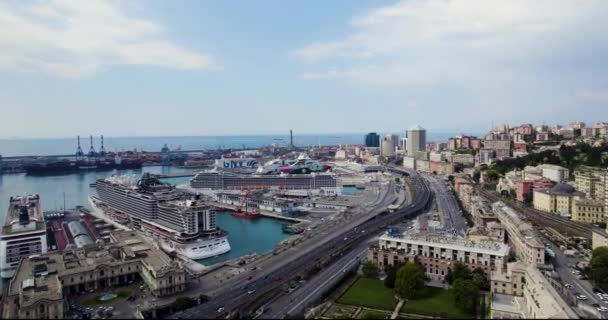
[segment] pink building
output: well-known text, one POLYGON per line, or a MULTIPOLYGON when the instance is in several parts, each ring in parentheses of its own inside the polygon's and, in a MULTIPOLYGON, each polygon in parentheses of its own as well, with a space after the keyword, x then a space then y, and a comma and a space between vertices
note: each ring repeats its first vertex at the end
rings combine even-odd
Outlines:
POLYGON ((525 200, 525 195, 529 194, 530 195, 534 194, 533 193, 534 185, 534 181, 530 180, 523 180, 525 181, 521 181, 517 182, 516 187, 516 197, 517 201, 522 202, 526 201, 525 200))
POLYGON ((477 150, 481 148, 481 139, 473 136, 457 136, 448 140, 448 144, 447 146, 449 150, 468 149, 477 150))
POLYGON ((556 184, 557 183, 547 178, 544 178, 534 181, 534 185, 533 189, 537 189, 539 190, 544 189, 548 189, 553 188, 556 184))
POLYGON ((514 149, 517 151, 523 151, 527 152, 527 144, 524 142, 517 142, 519 143, 514 143, 514 149))
POLYGON ((536 140, 537 142, 541 142, 548 141, 549 139, 548 133, 544 132, 541 132, 536 134, 536 140))
POLYGON ((581 136, 587 138, 589 138, 594 137, 594 129, 592 128, 581 128, 581 136))

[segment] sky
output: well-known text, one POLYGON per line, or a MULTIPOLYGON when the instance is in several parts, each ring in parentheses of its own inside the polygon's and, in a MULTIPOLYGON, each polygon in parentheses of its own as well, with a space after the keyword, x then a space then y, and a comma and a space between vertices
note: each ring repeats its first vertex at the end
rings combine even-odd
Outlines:
POLYGON ((576 119, 590 123, 608 119, 608 33, 608 0, 520 0, 286 1, 136 0, 124 1, 82 0, 0 0, 0 138, 51 138, 93 134, 110 136, 213 135, 268 134, 286 133, 290 128, 299 133, 399 132, 418 124, 430 130, 483 132, 500 123, 566 124, 576 119))

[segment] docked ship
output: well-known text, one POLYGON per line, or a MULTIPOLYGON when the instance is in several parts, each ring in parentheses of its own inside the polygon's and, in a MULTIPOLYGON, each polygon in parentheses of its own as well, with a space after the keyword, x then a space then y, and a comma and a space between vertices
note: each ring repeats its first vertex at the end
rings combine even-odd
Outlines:
POLYGON ((251 219, 257 218, 261 216, 259 210, 249 208, 248 197, 249 193, 245 193, 245 195, 243 201, 242 201, 240 206, 232 213, 232 215, 237 217, 251 219))
POLYGON ((194 260, 217 256, 227 252, 231 250, 226 231, 219 229, 216 225, 215 213, 211 207, 206 205, 196 197, 188 196, 176 190, 172 185, 163 182, 146 172, 139 181, 132 176, 114 176, 96 181, 96 190, 89 199, 93 209, 91 214, 114 224, 129 227, 142 232, 146 235, 157 240, 160 246, 169 253, 173 252, 194 260))
POLYGON ((331 167, 326 164, 321 164, 319 161, 311 159, 306 153, 300 153, 297 159, 293 160, 276 159, 268 161, 261 167, 257 171, 258 174, 278 174, 282 173, 289 174, 307 174, 315 172, 323 172, 328 171, 331 167))
POLYGON ((46 224, 44 220, 40 204, 40 197, 36 194, 11 197, 9 203, 9 207, 5 217, 5 222, 0 233, 0 276, 3 278, 11 278, 20 262, 21 258, 48 252, 47 247, 46 224))
POLYGON ((117 155, 112 158, 95 158, 72 160, 63 159, 63 160, 48 162, 38 162, 26 165, 23 166, 27 174, 34 175, 56 174, 73 173, 84 171, 108 171, 115 170, 138 169, 142 167, 142 161, 139 159, 132 159, 128 158, 124 159, 117 155))

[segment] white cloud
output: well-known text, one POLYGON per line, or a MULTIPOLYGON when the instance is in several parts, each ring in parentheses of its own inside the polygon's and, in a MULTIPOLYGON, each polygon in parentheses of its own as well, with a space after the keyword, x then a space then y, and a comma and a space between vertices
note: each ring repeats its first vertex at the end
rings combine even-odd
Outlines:
POLYGON ((492 72, 508 72, 505 66, 519 66, 547 53, 546 47, 560 41, 560 36, 571 36, 570 31, 574 30, 592 14, 608 8, 608 2, 601 0, 577 1, 557 0, 405 0, 392 5, 375 9, 352 19, 350 27, 351 31, 342 38, 332 41, 316 42, 294 51, 294 55, 306 63, 319 65, 330 70, 303 74, 300 78, 311 79, 342 78, 388 84, 419 84, 472 78, 481 75, 485 77, 492 72))
POLYGON ((218 68, 209 55, 195 52, 172 42, 157 23, 127 14, 123 3, 115 1, 93 0, 53 0, 28 2, 16 1, 0 2, 0 67, 32 72, 41 71, 65 77, 78 78, 94 74, 112 65, 130 64, 135 65, 148 65, 187 70, 200 70, 218 68))

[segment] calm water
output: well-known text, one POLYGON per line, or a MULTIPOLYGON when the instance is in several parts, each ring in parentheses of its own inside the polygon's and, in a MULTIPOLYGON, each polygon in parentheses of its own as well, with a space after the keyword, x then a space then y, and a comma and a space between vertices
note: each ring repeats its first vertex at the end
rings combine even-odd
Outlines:
MULTIPOLYGON (((181 146, 182 150, 214 149, 219 147, 228 148, 254 148, 275 143, 286 146, 289 141, 289 135, 251 135, 249 136, 214 136, 180 137, 104 137, 104 144, 107 151, 119 151, 135 149, 149 151, 160 151, 165 143, 172 149, 181 146)), ((76 151, 76 137, 61 139, 0 139, 0 156, 43 155, 72 154, 76 151)), ((294 142, 295 146, 354 144, 364 144, 364 133, 345 133, 343 134, 318 134, 294 135, 294 142)), ((458 132, 441 132, 427 131, 427 141, 444 141, 458 132)), ((81 146, 86 153, 89 149, 89 138, 81 135, 81 146)), ((100 142, 98 137, 94 137, 94 146, 98 151, 100 142)))
MULTIPOLYGON (((90 209, 88 199, 90 190, 89 185, 99 179, 111 175, 113 172, 89 172, 85 173, 55 176, 34 177, 24 174, 10 174, 0 175, 0 219, 3 223, 10 196, 26 193, 40 193, 43 210, 59 209, 63 207, 63 196, 65 192, 66 207, 70 208, 80 204, 90 209)), ((263 218, 253 221, 234 217, 229 214, 217 214, 217 225, 228 231, 232 249, 230 253, 202 262, 206 264, 213 263, 236 257, 250 252, 265 253, 271 251, 276 244, 289 236, 282 231, 283 222, 273 219, 263 218)), ((191 170, 172 167, 153 166, 155 167, 145 167, 139 170, 131 170, 119 171, 121 173, 141 175, 143 172, 162 173, 187 172, 191 170)), ((165 180, 173 184, 189 182, 189 177, 183 178, 170 178, 165 180)))

